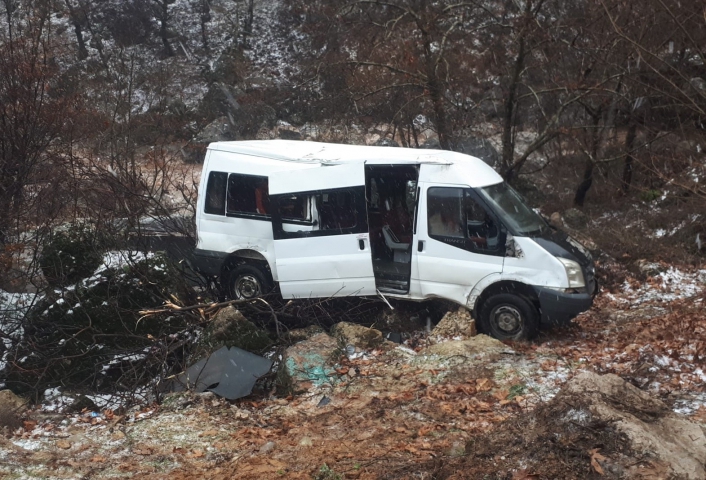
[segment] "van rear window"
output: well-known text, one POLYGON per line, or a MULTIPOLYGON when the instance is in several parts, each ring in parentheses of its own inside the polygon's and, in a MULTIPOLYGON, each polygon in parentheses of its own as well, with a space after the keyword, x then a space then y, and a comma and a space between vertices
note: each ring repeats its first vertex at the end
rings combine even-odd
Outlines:
POLYGON ((269 205, 268 182, 267 177, 261 176, 234 174, 230 174, 228 180, 227 209, 227 213, 237 215, 260 215, 264 216, 269 215, 269 205))
POLYGON ((210 214, 225 215, 226 191, 226 186, 228 174, 224 172, 211 171, 209 175, 207 183, 204 212, 210 214))

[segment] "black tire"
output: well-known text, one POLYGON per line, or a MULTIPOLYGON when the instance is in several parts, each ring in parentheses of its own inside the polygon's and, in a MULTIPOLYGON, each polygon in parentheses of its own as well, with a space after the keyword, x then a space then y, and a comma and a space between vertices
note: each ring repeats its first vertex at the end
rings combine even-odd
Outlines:
POLYGON ((509 340, 528 340, 534 338, 539 332, 539 326, 540 320, 538 311, 530 302, 515 294, 497 294, 487 299, 481 307, 479 323, 479 331, 502 341, 509 340))
POLYGON ((267 274, 256 266, 248 264, 241 264, 232 269, 228 274, 227 289, 228 296, 234 300, 256 298, 272 291, 272 285, 267 274))

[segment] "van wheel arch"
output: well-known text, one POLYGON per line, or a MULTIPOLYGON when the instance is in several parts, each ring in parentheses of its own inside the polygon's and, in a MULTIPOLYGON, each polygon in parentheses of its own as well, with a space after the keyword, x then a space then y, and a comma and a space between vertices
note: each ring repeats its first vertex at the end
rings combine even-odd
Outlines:
POLYGON ((535 332, 538 331, 539 322, 541 317, 541 312, 539 299, 536 292, 531 286, 515 281, 501 281, 490 285, 482 292, 475 304, 473 311, 473 316, 481 327, 482 320, 481 317, 485 304, 492 298, 496 298, 499 296, 513 295, 521 299, 526 302, 527 306, 533 309, 536 314, 536 319, 537 326, 532 328, 535 332))
POLYGON ((262 293, 269 293, 275 285, 269 263, 265 257, 258 252, 251 250, 242 250, 231 253, 222 263, 220 279, 220 283, 224 294, 229 294, 228 289, 231 273, 243 265, 256 268, 262 275, 266 285, 270 289, 262 293))

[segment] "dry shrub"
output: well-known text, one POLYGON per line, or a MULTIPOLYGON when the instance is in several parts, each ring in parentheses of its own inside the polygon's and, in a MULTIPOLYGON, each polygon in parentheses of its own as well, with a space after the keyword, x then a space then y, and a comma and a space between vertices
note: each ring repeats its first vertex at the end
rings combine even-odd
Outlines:
POLYGON ((22 425, 21 419, 15 410, 5 405, 0 405, 0 429, 16 430, 18 428, 22 425))

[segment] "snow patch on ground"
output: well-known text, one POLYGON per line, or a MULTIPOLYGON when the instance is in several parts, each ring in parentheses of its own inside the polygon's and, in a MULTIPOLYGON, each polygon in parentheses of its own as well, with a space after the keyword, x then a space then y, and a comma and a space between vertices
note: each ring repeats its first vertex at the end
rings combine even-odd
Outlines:
MULTIPOLYGON (((22 324, 22 320, 28 311, 35 303, 41 299, 41 295, 34 293, 9 293, 0 289, 0 351, 4 352, 0 360, 0 372, 5 368, 9 351, 15 343, 22 338, 24 331, 22 324)), ((0 380, 0 389, 5 384, 0 380)))
POLYGON ((625 300, 635 305, 650 302, 669 302, 674 300, 694 297, 704 291, 706 287, 706 269, 689 272, 670 266, 667 270, 656 275, 653 282, 648 282, 644 283, 635 289, 631 283, 626 281, 623 286, 623 291, 625 295, 625 300))

